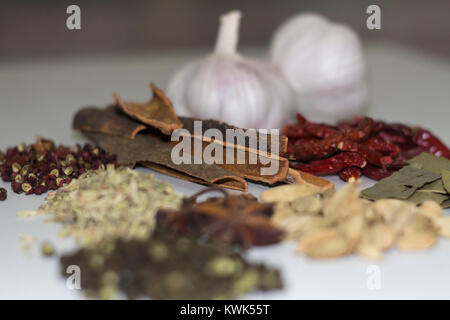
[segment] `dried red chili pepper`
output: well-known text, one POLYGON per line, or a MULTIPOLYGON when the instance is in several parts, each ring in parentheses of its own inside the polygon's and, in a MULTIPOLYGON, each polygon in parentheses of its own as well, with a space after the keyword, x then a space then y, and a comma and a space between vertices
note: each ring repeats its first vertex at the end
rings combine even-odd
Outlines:
POLYGON ((302 171, 317 175, 327 175, 334 174, 338 173, 344 169, 350 167, 358 167, 363 168, 366 164, 365 158, 360 154, 356 152, 342 152, 334 156, 326 159, 316 160, 306 164, 292 164, 291 167, 302 171))
POLYGON ((297 124, 287 124, 289 125, 284 125, 282 129, 282 134, 288 137, 289 138, 294 138, 296 139, 301 138, 305 138, 310 137, 309 133, 304 129, 306 128, 297 124))
POLYGON ((424 129, 420 129, 414 134, 413 140, 418 146, 424 150, 437 156, 442 156, 450 159, 450 150, 435 136, 429 131, 424 129))
POLYGON ((338 151, 338 147, 339 141, 332 139, 319 140, 307 139, 294 144, 291 149, 289 154, 299 161, 309 161, 315 159, 320 159, 328 157, 334 154, 338 151))
MULTIPOLYGON (((359 153, 371 166, 363 170, 363 174, 377 179, 388 175, 404 166, 407 160, 424 151, 450 158, 450 150, 436 137, 426 130, 414 128, 398 123, 388 123, 381 121, 377 121, 364 117, 356 117, 350 122, 341 123, 335 126, 309 122, 301 114, 297 115, 298 123, 294 126, 298 129, 302 129, 301 133, 310 135, 312 137, 302 139, 291 137, 288 144, 288 154, 290 158, 307 163, 290 165, 295 168, 318 174, 333 173, 344 165, 331 161, 325 161, 338 156, 342 151, 359 153)), ((348 169, 341 174, 341 178, 346 178, 350 172, 354 169, 348 169)))
POLYGON ((370 137, 363 143, 372 150, 377 151, 385 155, 390 155, 388 156, 394 157, 398 155, 400 151, 400 148, 396 145, 376 137, 370 137))
POLYGON ((306 132, 310 135, 317 138, 329 138, 337 135, 341 133, 339 131, 336 127, 322 123, 318 124, 310 122, 307 122, 303 127, 306 132))
POLYGON ((391 175, 396 170, 391 170, 383 168, 373 166, 369 164, 364 168, 363 167, 362 173, 366 176, 374 180, 380 180, 387 177, 391 175))
POLYGON ((357 167, 347 167, 349 168, 345 168, 341 171, 338 174, 341 179, 347 182, 348 181, 352 178, 357 179, 362 176, 362 169, 357 167))

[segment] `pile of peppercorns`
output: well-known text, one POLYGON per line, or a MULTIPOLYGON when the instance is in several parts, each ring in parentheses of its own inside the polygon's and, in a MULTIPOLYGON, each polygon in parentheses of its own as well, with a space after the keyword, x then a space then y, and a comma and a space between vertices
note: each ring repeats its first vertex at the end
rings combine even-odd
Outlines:
MULTIPOLYGON (((20 144, 15 147, 8 148, 5 154, 0 151, 0 169, 2 181, 11 182, 11 187, 15 193, 35 194, 39 195, 51 190, 55 190, 77 178, 88 170, 95 170, 101 168, 105 168, 107 164, 112 164, 116 165, 116 156, 108 154, 99 148, 95 148, 88 144, 83 146, 77 145, 72 148, 61 146, 56 146, 54 142, 48 139, 38 138, 35 144, 30 145, 20 144)), ((6 200, 6 189, 0 188, 0 200, 6 200)))

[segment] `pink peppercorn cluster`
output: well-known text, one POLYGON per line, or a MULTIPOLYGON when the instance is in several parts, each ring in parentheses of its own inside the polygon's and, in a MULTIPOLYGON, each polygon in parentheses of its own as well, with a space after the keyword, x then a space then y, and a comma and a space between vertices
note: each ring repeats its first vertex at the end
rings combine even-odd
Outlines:
POLYGON ((48 139, 38 138, 35 144, 29 145, 21 144, 15 147, 8 148, 5 154, 0 151, 0 169, 2 181, 11 182, 11 187, 15 193, 34 194, 40 195, 50 190, 55 190, 77 178, 88 170, 95 170, 101 168, 105 168, 107 164, 112 164, 116 165, 116 156, 108 154, 99 148, 95 148, 88 144, 71 148, 63 146, 56 146, 54 142, 48 139))

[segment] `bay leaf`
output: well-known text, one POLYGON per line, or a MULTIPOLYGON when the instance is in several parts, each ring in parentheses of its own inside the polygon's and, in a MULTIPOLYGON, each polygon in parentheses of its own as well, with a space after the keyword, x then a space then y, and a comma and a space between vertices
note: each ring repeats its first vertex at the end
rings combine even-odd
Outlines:
POLYGON ((432 200, 440 204, 447 200, 449 200, 449 197, 450 196, 432 192, 416 192, 409 198, 407 200, 416 204, 420 204, 427 200, 432 200))
POLYGON ((401 169, 390 176, 380 181, 390 181, 394 183, 400 184, 411 187, 416 188, 416 189, 421 187, 427 183, 429 183, 439 179, 440 177, 440 172, 438 173, 431 172, 425 169, 421 169, 415 168, 411 166, 406 166, 401 169))
POLYGON ((406 166, 388 177, 381 180, 373 186, 362 191, 362 195, 367 199, 374 200, 385 198, 393 198, 406 200, 412 196, 416 190, 426 184, 437 180, 440 178, 440 174, 435 173, 410 166, 406 166))
POLYGON ((393 198, 407 200, 416 190, 416 188, 409 187, 404 185, 392 182, 382 180, 373 186, 362 191, 361 194, 365 199, 374 200, 386 198, 393 198))
POLYGON ((424 185, 423 187, 417 190, 417 191, 424 192, 433 192, 442 194, 446 194, 448 193, 446 189, 444 187, 442 179, 439 179, 435 181, 424 185))
POLYGON ((450 193, 450 171, 446 169, 442 169, 441 172, 442 179, 443 185, 444 188, 447 193, 450 193))
POLYGON ((442 169, 450 170, 450 160, 443 157, 436 156, 426 152, 424 152, 406 162, 412 165, 420 165, 422 169, 439 174, 441 174, 442 169))

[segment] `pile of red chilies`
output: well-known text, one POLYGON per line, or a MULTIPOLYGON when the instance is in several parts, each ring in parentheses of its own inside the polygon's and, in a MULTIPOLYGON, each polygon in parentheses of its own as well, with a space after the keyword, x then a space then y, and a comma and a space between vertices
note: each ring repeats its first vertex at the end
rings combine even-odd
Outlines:
POLYGON ((287 157, 296 162, 291 162, 292 168, 318 175, 325 175, 338 174, 345 182, 352 178, 358 178, 363 175, 376 180, 383 179, 406 165, 406 161, 424 151, 450 159, 450 150, 436 137, 430 131, 416 127, 410 127, 402 124, 377 121, 367 117, 357 117, 351 122, 345 122, 334 126, 326 124, 310 122, 298 113, 297 117, 298 123, 285 125, 282 133, 289 138, 288 143, 287 157))

